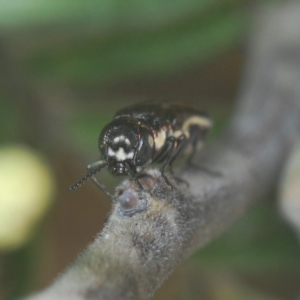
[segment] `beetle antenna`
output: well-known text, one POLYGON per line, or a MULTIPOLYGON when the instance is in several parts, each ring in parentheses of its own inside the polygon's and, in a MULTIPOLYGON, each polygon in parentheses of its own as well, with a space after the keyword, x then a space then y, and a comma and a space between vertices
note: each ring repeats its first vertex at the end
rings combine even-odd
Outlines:
POLYGON ((68 189, 70 189, 70 191, 73 191, 77 189, 85 182, 89 179, 94 175, 100 171, 103 167, 102 166, 90 171, 76 183, 68 189))

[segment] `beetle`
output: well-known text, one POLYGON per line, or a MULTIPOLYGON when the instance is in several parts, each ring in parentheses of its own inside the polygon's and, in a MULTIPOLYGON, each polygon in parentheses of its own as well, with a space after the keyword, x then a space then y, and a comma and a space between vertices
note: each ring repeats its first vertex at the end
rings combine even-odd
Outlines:
POLYGON ((83 182, 91 178, 95 183, 99 187, 107 194, 111 196, 105 187, 95 176, 101 169, 106 168, 114 175, 119 176, 130 176, 135 179, 139 183, 137 179, 141 172, 151 164, 156 162, 161 164, 160 170, 163 177, 168 181, 164 173, 167 166, 169 166, 172 172, 172 162, 186 149, 188 145, 192 145, 192 152, 189 161, 193 157, 196 147, 199 142, 203 142, 212 125, 211 119, 203 112, 193 107, 182 104, 163 103, 155 102, 146 102, 136 104, 120 110, 115 115, 114 119, 108 124, 104 128, 100 133, 98 146, 103 158, 87 165, 87 174, 74 185, 70 187, 70 190, 74 190, 81 186, 83 182))

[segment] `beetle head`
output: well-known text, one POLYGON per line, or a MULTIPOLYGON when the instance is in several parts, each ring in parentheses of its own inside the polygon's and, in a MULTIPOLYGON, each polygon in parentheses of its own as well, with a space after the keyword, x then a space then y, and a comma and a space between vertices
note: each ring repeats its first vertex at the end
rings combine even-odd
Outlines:
POLYGON ((144 126, 141 122, 135 120, 119 118, 108 124, 102 131, 99 138, 99 148, 104 158, 107 162, 107 168, 115 175, 128 175, 141 172, 152 159, 153 151, 153 139, 149 129, 144 126))
POLYGON ((139 139, 139 133, 138 124, 130 122, 126 119, 117 119, 108 124, 102 131, 99 138, 99 147, 104 159, 108 162, 107 168, 115 175, 128 175, 133 173, 132 168, 133 162, 135 155, 136 149, 138 145, 139 139))

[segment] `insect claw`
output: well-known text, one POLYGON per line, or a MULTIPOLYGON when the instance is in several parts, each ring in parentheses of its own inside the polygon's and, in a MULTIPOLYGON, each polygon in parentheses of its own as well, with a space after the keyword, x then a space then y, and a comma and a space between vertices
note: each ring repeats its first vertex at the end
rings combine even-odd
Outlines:
POLYGON ((138 179, 138 178, 133 179, 135 180, 135 182, 141 190, 144 190, 144 187, 143 186, 138 179))
POLYGON ((114 196, 108 191, 108 190, 104 184, 103 184, 99 181, 98 180, 95 176, 96 175, 92 175, 91 178, 91 179, 105 194, 111 198, 114 196))
POLYGON ((162 175, 161 175, 163 178, 167 186, 168 186, 173 189, 177 189, 176 188, 169 180, 166 175, 162 173, 162 175))

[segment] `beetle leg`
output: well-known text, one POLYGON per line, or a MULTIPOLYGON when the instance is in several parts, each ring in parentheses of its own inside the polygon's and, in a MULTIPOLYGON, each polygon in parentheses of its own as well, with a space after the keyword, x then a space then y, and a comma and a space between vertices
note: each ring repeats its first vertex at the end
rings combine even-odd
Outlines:
POLYGON ((184 149, 188 144, 188 140, 185 134, 181 134, 176 140, 177 144, 177 146, 169 162, 169 165, 171 173, 173 174, 173 172, 172 165, 174 161, 178 156, 184 149))
POLYGON ((107 162, 103 160, 99 160, 87 165, 88 174, 91 173, 92 173, 91 179, 105 194, 112 198, 112 195, 108 190, 105 185, 100 182, 96 177, 95 174, 98 172, 107 165, 107 162), (96 171, 97 170, 99 171, 96 171))
POLYGON ((97 160, 86 166, 87 170, 88 170, 88 174, 92 173, 91 179, 96 185, 99 188, 109 197, 112 198, 112 194, 108 191, 107 187, 96 178, 95 174, 97 173, 103 168, 107 166, 107 162, 104 160, 97 160))
POLYGON ((72 191, 78 188, 86 181, 91 178, 96 185, 105 193, 109 196, 112 197, 112 196, 108 191, 106 187, 101 183, 98 180, 95 176, 95 174, 99 172, 102 168, 106 167, 107 165, 106 161, 102 160, 98 160, 88 165, 87 168, 88 171, 87 174, 76 183, 72 186, 70 188, 72 191))
MULTIPOLYGON (((172 176, 173 174, 172 163, 177 157, 184 149, 187 145, 189 140, 184 133, 177 138, 173 137, 169 137, 166 142, 169 144, 168 147, 167 151, 169 151, 165 160, 160 170, 165 180, 171 185, 169 181, 164 174, 164 169, 169 165, 172 176)), ((185 181, 179 178, 175 177, 178 180, 183 182, 188 185, 185 181)))
POLYGON ((143 186, 142 185, 139 181, 138 178, 140 176, 136 175, 136 174, 131 167, 131 165, 127 162, 124 163, 126 164, 129 171, 130 171, 129 176, 130 176, 130 180, 134 180, 137 185, 140 188, 138 189, 144 190, 143 186))
POLYGON ((199 141, 201 141, 203 142, 208 131, 209 130, 197 127, 194 127, 190 129, 190 139, 192 146, 192 151, 189 156, 187 160, 187 162, 190 166, 192 164, 192 160, 195 154, 197 149, 197 145, 199 141))
POLYGON ((164 173, 165 169, 169 164, 174 154, 175 148, 176 150, 177 141, 175 137, 171 136, 172 137, 168 137, 166 141, 167 149, 166 148, 167 155, 160 169, 161 174, 165 181, 168 185, 173 187, 173 186, 165 175, 164 173))
POLYGON ((172 164, 173 162, 181 152, 187 144, 188 140, 185 134, 181 134, 178 138, 173 137, 169 137, 166 142, 169 143, 168 150, 167 148, 168 153, 162 166, 160 170, 163 172, 165 168, 169 165, 171 173, 173 174, 172 164))
POLYGON ((143 190, 143 187, 140 182, 139 182, 137 177, 136 174, 131 167, 131 165, 127 162, 125 162, 125 163, 127 167, 130 172, 129 174, 130 178, 130 180, 134 180, 136 184, 137 184, 139 188, 143 190))
POLYGON ((103 192, 111 198, 114 196, 108 191, 108 190, 105 185, 100 182, 95 176, 94 173, 91 177, 91 179, 103 192))
POLYGON ((138 177, 135 177, 134 180, 138 186, 140 188, 138 189, 144 190, 144 189, 141 183, 139 182, 138 177))
POLYGON ((165 159, 160 169, 161 172, 164 177, 164 171, 165 169, 169 164, 174 154, 175 149, 176 147, 177 141, 175 137, 171 136, 172 137, 168 137, 166 140, 167 149, 166 150, 167 154, 165 159))

